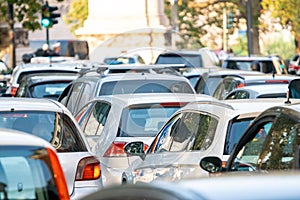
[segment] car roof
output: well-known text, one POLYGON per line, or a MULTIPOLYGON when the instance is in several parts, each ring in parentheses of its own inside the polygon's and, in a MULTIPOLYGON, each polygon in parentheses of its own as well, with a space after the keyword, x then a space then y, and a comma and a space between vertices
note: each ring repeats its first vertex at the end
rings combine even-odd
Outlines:
POLYGON ((162 55, 200 55, 202 54, 198 51, 188 50, 176 50, 174 51, 169 51, 160 53, 159 56, 162 55))
POLYGON ((124 105, 133 105, 158 102, 156 103, 173 102, 187 102, 199 100, 214 100, 216 99, 212 97, 207 95, 197 94, 179 93, 181 94, 173 93, 151 93, 151 96, 147 93, 136 93, 134 94, 120 94, 105 96, 101 96, 95 97, 92 101, 98 100, 102 100, 116 103, 116 101, 121 104, 124 105))
POLYGON ((227 60, 242 61, 265 61, 270 60, 270 61, 274 59, 280 60, 279 59, 279 58, 275 56, 228 56, 225 60, 225 61, 227 60))
POLYGON ((23 79, 27 79, 27 81, 29 81, 28 79, 33 82, 38 82, 53 81, 57 81, 62 80, 71 81, 77 78, 79 76, 75 74, 68 74, 60 73, 50 74, 46 73, 44 74, 36 74, 30 75, 23 77, 23 79))
POLYGON ((0 110, 5 111, 12 111, 10 112, 17 111, 28 110, 45 111, 62 112, 66 112, 67 109, 58 102, 57 102, 53 100, 41 98, 24 98, 20 97, 20 98, 3 97, 1 98, 0 99, 0 110))
POLYGON ((52 68, 67 69, 79 71, 82 67, 82 65, 78 63, 58 62, 60 63, 32 63, 22 64, 18 65, 20 69, 26 70, 31 69, 42 68, 52 68))
POLYGON ((286 93, 288 89, 288 84, 284 84, 286 83, 282 84, 264 84, 263 86, 261 85, 251 85, 247 86, 247 85, 241 88, 237 88, 230 92, 227 96, 232 93, 238 91, 247 91, 257 93, 257 95, 261 94, 265 94, 282 93, 286 93))
POLYGON ((240 74, 236 76, 230 76, 230 75, 225 77, 224 79, 237 78, 241 77, 244 81, 263 80, 292 80, 296 78, 297 78, 297 76, 291 75, 274 75, 274 76, 271 74, 240 74))
POLYGON ((13 145, 32 146, 42 146, 53 149, 55 151, 51 144, 44 140, 38 137, 31 134, 23 133, 25 132, 17 131, 12 129, 8 129, 0 128, 0 137, 1 135, 0 145, 13 145))
POLYGON ((229 75, 233 74, 231 75, 236 75, 253 74, 263 74, 262 72, 254 71, 239 70, 223 68, 218 68, 217 70, 215 69, 211 71, 206 72, 204 73, 208 75, 206 76, 216 76, 229 75))
POLYGON ((212 113, 220 117, 227 115, 248 115, 252 113, 253 117, 257 115, 264 110, 269 107, 279 105, 283 105, 285 101, 285 99, 279 98, 268 98, 266 99, 246 99, 224 100, 216 100, 209 102, 198 101, 192 102, 188 104, 184 107, 180 109, 180 111, 185 110, 197 110, 212 113))

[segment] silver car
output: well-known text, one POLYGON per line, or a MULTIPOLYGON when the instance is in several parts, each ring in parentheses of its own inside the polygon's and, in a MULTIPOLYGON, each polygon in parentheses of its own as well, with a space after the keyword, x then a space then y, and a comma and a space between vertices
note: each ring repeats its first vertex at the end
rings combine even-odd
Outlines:
POLYGON ((172 181, 184 178, 207 177, 209 173, 198 166, 202 156, 217 155, 222 159, 224 165, 225 165, 230 153, 245 130, 257 115, 270 106, 284 104, 285 99, 251 99, 228 101, 212 101, 196 102, 190 103, 175 113, 162 128, 146 152, 146 153, 140 148, 144 142, 138 141, 129 143, 123 148, 128 155, 138 155, 140 158, 132 162, 127 170, 125 170, 122 176, 122 183, 150 182, 156 180, 172 181))
POLYGON ((58 156, 66 178, 69 194, 71 199, 78 199, 102 188, 102 180, 99 160, 91 152, 80 128, 70 112, 61 104, 53 100, 48 99, 28 98, 0 98, 0 127, 22 131, 42 138, 52 144, 58 153, 58 156))
POLYGON ((129 142, 137 140, 144 142, 143 149, 147 149, 162 126, 173 113, 188 103, 197 100, 212 100, 212 96, 191 94, 183 94, 165 93, 163 94, 155 93, 150 94, 123 94, 98 97, 91 101, 75 116, 89 143, 91 150, 100 157, 101 161, 103 176, 103 182, 104 186, 112 184, 120 184, 120 178, 123 171, 129 166, 128 159, 131 161, 137 157, 127 157, 122 148, 129 142))

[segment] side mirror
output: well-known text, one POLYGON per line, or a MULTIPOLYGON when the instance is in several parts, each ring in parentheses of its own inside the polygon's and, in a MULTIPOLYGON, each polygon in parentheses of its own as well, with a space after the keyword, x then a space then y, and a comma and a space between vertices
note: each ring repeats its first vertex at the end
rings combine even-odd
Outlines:
POLYGON ((142 160, 144 160, 145 156, 144 147, 144 143, 140 141, 134 141, 136 142, 131 142, 126 144, 124 147, 124 151, 127 155, 132 156, 137 156, 141 157, 142 160))
POLYGON ((222 160, 220 158, 216 157, 203 157, 205 158, 201 159, 200 163, 200 167, 206 171, 210 173, 214 173, 221 172, 222 170, 222 160))
POLYGON ((300 99, 300 79, 294 79, 290 81, 288 88, 287 99, 286 103, 290 103, 290 98, 293 98, 300 99))

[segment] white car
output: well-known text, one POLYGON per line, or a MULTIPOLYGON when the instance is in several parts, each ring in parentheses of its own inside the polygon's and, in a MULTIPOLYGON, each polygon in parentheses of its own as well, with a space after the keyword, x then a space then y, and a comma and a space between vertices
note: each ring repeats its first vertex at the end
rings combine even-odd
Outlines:
MULTIPOLYGON (((139 67, 136 67, 137 73, 116 73, 112 72, 104 75, 106 68, 100 67, 96 69, 86 70, 76 79, 67 86, 58 99, 58 101, 65 105, 70 110, 73 115, 76 115, 81 108, 89 101, 96 97, 106 95, 141 93, 195 93, 195 91, 188 79, 180 75, 176 75, 168 73, 154 73, 138 71, 139 67)), ((110 67, 109 71, 120 67, 120 66, 115 67, 110 67)), ((149 67, 145 66, 140 68, 144 70, 149 67)), ((129 68, 134 70, 134 65, 129 68)), ((160 69, 162 67, 156 67, 160 69)))
MULTIPOLYGON (((19 86, 20 82, 24 75, 33 74, 48 73, 48 74, 61 72, 62 73, 67 73, 75 75, 77 75, 79 71, 83 68, 83 65, 76 63, 71 63, 55 62, 51 63, 47 62, 46 63, 42 62, 41 63, 37 62, 39 63, 22 63, 17 66, 14 68, 8 85, 8 89, 6 90, 6 94, 10 94, 11 96, 15 96, 16 93, 19 86)), ((50 58, 46 57, 44 58, 48 59, 50 58)))
POLYGON ((285 99, 249 99, 230 101, 202 101, 189 103, 184 107, 176 112, 168 121, 159 132, 146 152, 141 149, 143 142, 139 141, 129 143, 123 148, 128 155, 136 155, 140 157, 131 163, 130 167, 123 172, 122 177, 122 183, 151 182, 155 180, 172 181, 179 180, 184 178, 207 177, 209 173, 198 166, 202 156, 217 155, 222 159, 224 165, 225 165, 231 151, 245 130, 256 116, 270 106, 284 104, 285 99))
POLYGON ((37 137, 23 132, 6 129, 0 129, 0 134, 1 138, 0 143, 0 195, 1 199, 70 199, 64 174, 55 149, 54 149, 49 142, 37 137))
POLYGON ((52 144, 58 153, 57 153, 66 178, 68 190, 71 199, 77 199, 103 188, 99 159, 90 151, 88 144, 80 128, 71 113, 61 104, 54 100, 34 98, 4 98, 0 98, 0 128, 12 129, 21 131, 40 137, 52 144))
POLYGON ((82 108, 75 117, 84 133, 87 139, 91 149, 100 159, 104 186, 112 184, 121 184, 120 178, 123 171, 129 166, 127 159, 132 160, 137 157, 127 157, 122 148, 129 142, 139 140, 144 142, 143 148, 146 150, 162 126, 174 112, 188 103, 197 100, 212 100, 212 96, 191 94, 157 93, 149 94, 123 94, 98 97, 91 101, 82 108))
POLYGON ((245 99, 264 98, 286 98, 287 96, 288 88, 288 84, 286 83, 284 84, 272 84, 258 85, 254 85, 246 86, 239 88, 235 89, 227 94, 224 99, 245 99))

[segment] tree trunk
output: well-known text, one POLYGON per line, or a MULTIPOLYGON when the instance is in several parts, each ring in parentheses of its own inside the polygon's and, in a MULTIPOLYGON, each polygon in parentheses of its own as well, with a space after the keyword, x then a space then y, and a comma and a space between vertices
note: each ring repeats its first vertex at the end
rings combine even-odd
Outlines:
POLYGON ((260 4, 260 0, 251 0, 252 6, 251 4, 252 16, 252 49, 253 47, 252 52, 254 54, 260 54, 259 37, 259 20, 261 7, 260 4))

